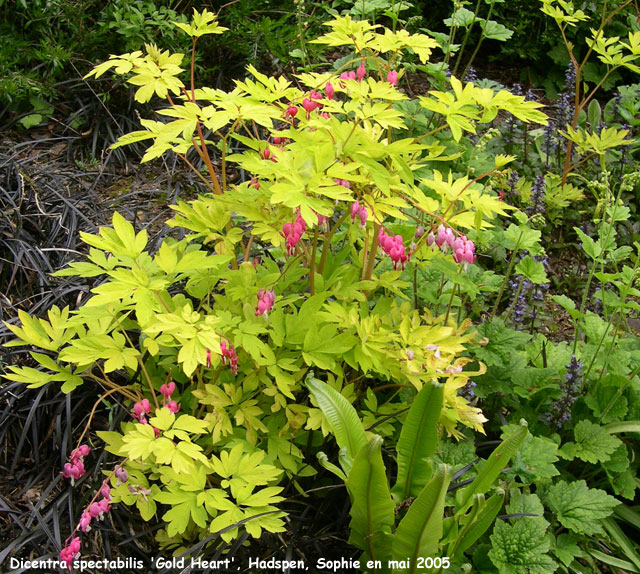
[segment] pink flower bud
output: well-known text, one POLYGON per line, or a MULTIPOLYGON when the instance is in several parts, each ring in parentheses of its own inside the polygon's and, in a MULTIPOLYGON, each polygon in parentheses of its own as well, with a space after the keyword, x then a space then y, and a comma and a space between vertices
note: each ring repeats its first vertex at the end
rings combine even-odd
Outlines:
POLYGON ((211 351, 208 347, 206 350, 206 364, 207 368, 211 368, 211 351))
POLYGON ((366 224, 366 222, 368 218, 368 213, 367 209, 363 206, 359 209, 358 214, 360 221, 361 227, 364 228, 366 224))
POLYGON ((414 351, 410 349, 406 350, 407 358, 409 361, 412 361, 414 357, 414 351))
POLYGON ((249 187, 251 187, 257 190, 261 189, 260 188, 260 183, 259 181, 256 177, 252 177, 249 184, 249 187))
POLYGON ((328 81, 325 87, 325 92, 327 99, 331 100, 335 97, 334 96, 335 91, 333 85, 329 82, 328 81))
POLYGON ((387 75, 387 81, 393 85, 397 85, 398 81, 398 75, 397 71, 393 70, 391 70, 387 75))
POLYGON ((359 211, 360 207, 359 201, 356 199, 351 205, 350 209, 350 213, 352 221, 354 221, 359 211))
POLYGON ((104 484, 102 487, 100 492, 104 499, 110 500, 111 495, 110 492, 110 488, 108 484, 104 484))
POLYGON ((366 69, 363 61, 356 71, 356 77, 359 82, 363 80, 366 74, 366 69))
POLYGON ((427 245, 431 246, 435 244, 436 242, 436 238, 434 233, 432 232, 431 231, 428 235, 427 240, 427 245))
POLYGON ((415 237, 418 238, 422 237, 424 234, 425 230, 423 226, 421 225, 420 225, 416 227, 415 233, 415 237))
POLYGON ((119 467, 115 470, 114 474, 120 484, 125 483, 128 481, 128 474, 125 468, 123 467, 119 467))

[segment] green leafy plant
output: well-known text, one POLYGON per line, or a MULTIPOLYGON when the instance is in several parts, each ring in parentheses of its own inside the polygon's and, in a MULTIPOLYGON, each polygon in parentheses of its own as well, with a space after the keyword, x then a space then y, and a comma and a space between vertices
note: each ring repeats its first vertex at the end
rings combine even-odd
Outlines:
POLYGON ((458 567, 465 563, 464 553, 489 529, 503 505, 505 491, 498 489, 488 499, 484 496, 493 489, 500 473, 508 464, 527 435, 526 424, 502 443, 491 455, 468 485, 456 489, 455 500, 447 499, 452 476, 451 466, 441 464, 434 468, 434 458, 438 445, 438 428, 443 402, 444 387, 435 383, 424 386, 416 396, 402 426, 397 445, 397 478, 394 486, 390 489, 381 452, 382 439, 378 436, 367 437, 355 409, 332 387, 309 376, 307 385, 327 419, 340 449, 342 470, 329 467, 345 481, 352 504, 349 542, 364 551, 360 564, 363 570, 375 572, 439 572, 448 570, 452 564, 458 567))

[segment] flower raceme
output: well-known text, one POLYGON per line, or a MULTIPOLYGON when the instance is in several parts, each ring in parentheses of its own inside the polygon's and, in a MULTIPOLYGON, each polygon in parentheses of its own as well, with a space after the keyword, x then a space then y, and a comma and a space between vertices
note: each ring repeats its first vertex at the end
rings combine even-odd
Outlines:
POLYGON ((135 403, 133 409, 133 417, 137 419, 141 424, 147 424, 146 415, 150 414, 151 408, 149 400, 145 398, 140 401, 135 403))
POLYGON ((453 257, 455 262, 458 263, 470 264, 476 262, 475 247, 474 243, 465 236, 462 236, 455 239, 453 249, 453 257))
POLYGON ((181 406, 174 400, 171 400, 171 396, 175 390, 176 387, 175 382, 171 381, 160 386, 160 391, 163 396, 162 403, 165 407, 169 409, 171 413, 176 414, 180 411, 181 406))
POLYGON ((79 553, 81 546, 81 542, 79 537, 75 537, 60 553, 60 560, 68 566, 66 567, 70 567, 73 561, 79 553))
POLYGON ((443 253, 447 253, 451 249, 454 261, 458 263, 468 264, 475 263, 476 259, 474 242, 468 239, 466 234, 456 238, 451 228, 440 225, 437 230, 437 235, 432 232, 427 236, 427 244, 430 246, 436 245, 443 253))
POLYGON ((82 445, 73 450, 69 458, 69 462, 65 463, 63 472, 61 473, 63 477, 71 479, 72 486, 75 482, 75 481, 86 474, 84 466, 84 458, 90 454, 91 450, 88 445, 82 445))
POLYGON ((231 370, 234 375, 237 375, 238 369, 238 358, 234 347, 227 348, 227 342, 222 340, 220 344, 222 355, 222 361, 225 365, 228 358, 229 364, 231 370))
POLYGON ((355 218, 359 218, 361 227, 364 228, 368 217, 368 212, 365 207, 360 205, 358 200, 354 200, 356 201, 351 205, 350 211, 352 222, 355 222, 355 218))
POLYGON ((293 223, 287 222, 283 226, 281 235, 285 238, 287 254, 291 256, 295 254, 296 246, 302 236, 306 230, 306 224, 299 211, 297 211, 297 220, 293 223))
POLYGON ((402 236, 398 235, 391 237, 381 228, 378 237, 378 242, 383 251, 391 257, 394 266, 394 270, 397 270, 399 266, 404 270, 407 260, 408 262, 409 256, 406 252, 402 236))

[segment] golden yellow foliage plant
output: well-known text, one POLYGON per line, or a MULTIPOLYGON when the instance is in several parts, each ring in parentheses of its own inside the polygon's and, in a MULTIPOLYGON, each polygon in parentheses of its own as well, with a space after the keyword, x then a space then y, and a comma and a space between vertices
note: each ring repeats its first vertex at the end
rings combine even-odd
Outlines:
MULTIPOLYGON (((527 122, 546 122, 539 105, 504 91, 481 89, 452 77, 450 90, 429 93, 418 100, 425 113, 439 119, 431 132, 408 137, 403 116, 393 104, 409 98, 398 86, 402 53, 412 52, 424 63, 438 44, 431 37, 384 29, 346 17, 328 21, 329 32, 315 42, 354 51, 353 69, 274 78, 248 67, 248 77, 229 91, 195 86, 193 55, 190 81, 182 82, 184 55, 162 52, 150 44, 142 51, 112 57, 87 75, 97 78, 111 69, 135 87, 138 103, 158 99, 153 119, 142 119, 142 129, 121 137, 114 147, 149 140, 143 163, 174 152, 193 168, 210 192, 190 202, 179 201, 169 225, 188 232, 183 240, 166 238, 156 252, 149 251, 147 232, 137 230, 116 212, 111 226, 81 237, 89 247, 86 261, 76 262, 55 275, 103 278, 82 306, 74 310, 52 308, 45 319, 21 313, 22 326, 8 325, 18 339, 11 344, 32 346, 33 366, 11 366, 6 378, 34 386, 61 383, 66 394, 85 381, 96 381, 109 394, 117 392, 133 405, 133 417, 118 430, 98 433, 112 454, 124 458, 129 484, 110 476, 113 500, 137 506, 145 520, 158 513, 166 524, 157 539, 174 545, 218 533, 227 542, 244 530, 253 536, 284 529, 281 480, 292 481, 302 491, 305 478, 316 473, 302 450, 329 429, 324 415, 311 401, 303 382, 311 370, 359 408, 366 397, 382 413, 398 413, 386 427, 388 435, 396 435, 408 403, 428 383, 445 385, 439 423, 450 434, 458 437, 460 424, 482 432, 483 414, 456 391, 484 366, 467 366, 464 351, 473 334, 469 322, 458 323, 452 313, 428 311, 411 291, 414 269, 435 269, 447 280, 472 290, 465 269, 475 261, 475 245, 465 234, 491 226, 509 209, 491 191, 490 177, 501 173, 512 157, 496 156, 494 169, 473 179, 453 177, 446 165, 450 158, 434 133, 456 141, 503 110, 527 122), (226 177, 229 164, 251 175, 247 181, 232 184, 226 177), (426 174, 424 165, 439 165, 426 174)), ((176 24, 194 39, 224 31, 211 12, 195 12, 192 24, 176 24)))

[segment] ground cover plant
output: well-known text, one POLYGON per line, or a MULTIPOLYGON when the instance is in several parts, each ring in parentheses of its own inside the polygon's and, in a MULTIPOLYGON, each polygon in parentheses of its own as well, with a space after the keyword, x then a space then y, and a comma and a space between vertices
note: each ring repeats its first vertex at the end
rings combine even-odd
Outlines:
MULTIPOLYGON (((5 380, 35 388, 58 388, 70 400, 87 385, 100 391, 59 467, 60 476, 81 492, 69 532, 57 528, 55 554, 66 568, 85 556, 95 533, 109 528, 116 505, 131 507, 153 526, 156 548, 166 556, 215 557, 221 569, 252 566, 237 550, 255 548, 291 529, 298 498, 323 499, 323 489, 346 485, 350 519, 338 568, 375 572, 440 572, 525 573, 638 571, 637 440, 640 429, 640 345, 634 331, 640 246, 635 218, 638 192, 637 85, 623 86, 606 102, 595 98, 615 71, 639 72, 640 29, 621 37, 607 35, 608 18, 632 5, 605 6, 580 59, 573 43, 565 43, 570 66, 557 108, 547 110, 529 94, 473 77, 470 62, 451 56, 460 7, 453 9, 449 42, 406 30, 390 5, 391 27, 371 23, 364 2, 361 10, 333 11, 323 34, 299 50, 302 68, 294 75, 270 76, 251 66, 231 90, 197 83, 197 50, 202 38, 227 32, 206 8, 174 25, 190 39, 188 55, 149 44, 96 65, 86 78, 116 74, 132 86, 137 103, 150 105, 139 129, 119 138, 113 149, 145 142, 142 164, 177 157, 193 170, 205 192, 172 205, 171 233, 154 242, 116 210, 109 226, 80 234, 88 255, 53 274, 91 282, 90 294, 72 306, 53 306, 40 318, 20 310, 19 321, 5 324, 15 337, 6 347, 28 347, 29 360, 5 367, 5 380), (585 86, 583 72, 592 57, 606 67, 604 78, 585 86), (430 85, 425 95, 408 96, 409 69, 430 85), (320 68, 309 66, 309 55, 325 47, 334 57, 320 68), (87 481, 86 464, 102 450, 98 471, 87 481)), ((561 0, 541 0, 540 7, 562 32, 590 16, 561 0)), ((304 562, 314 572, 333 568, 324 559, 304 562)), ((490 13, 478 21, 498 35, 490 13)), ((286 555, 277 547, 268 557, 283 561, 286 555)))

